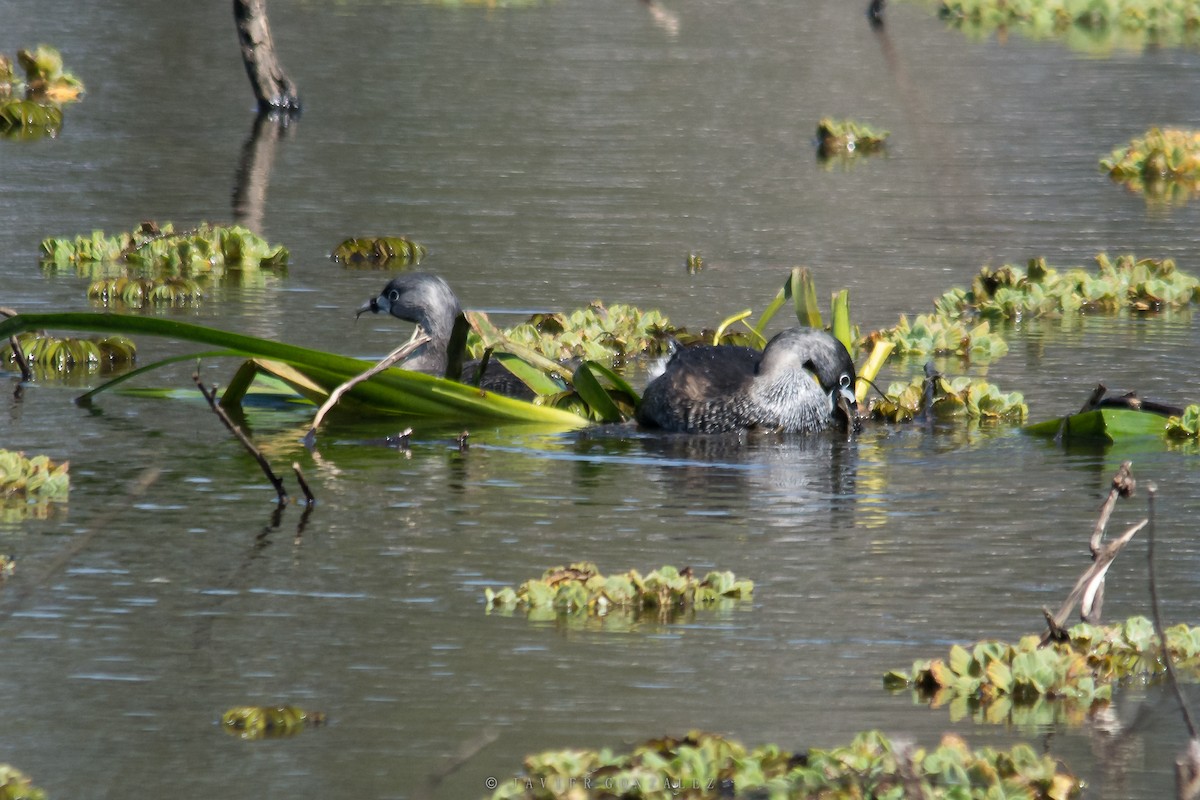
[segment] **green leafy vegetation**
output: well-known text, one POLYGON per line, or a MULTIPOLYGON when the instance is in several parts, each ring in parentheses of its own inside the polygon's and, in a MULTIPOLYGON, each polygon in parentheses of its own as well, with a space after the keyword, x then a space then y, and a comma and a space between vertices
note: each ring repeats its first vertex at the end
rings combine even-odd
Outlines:
POLYGON ((1082 784, 1048 755, 1040 756, 1024 744, 1003 752, 987 748, 972 750, 958 737, 946 735, 936 749, 896 745, 877 730, 859 734, 849 746, 795 753, 770 744, 751 749, 735 740, 694 730, 681 738, 666 737, 637 744, 629 753, 616 753, 609 749, 548 751, 526 757, 522 774, 501 783, 491 795, 492 800, 520 800, 591 797, 636 797, 645 799, 744 797, 806 797, 830 800, 919 797, 935 800, 1018 797, 1034 800, 1062 800, 1079 796, 1082 784))
POLYGON ((69 493, 69 462, 55 463, 44 455, 27 458, 20 452, 0 449, 0 521, 11 523, 19 522, 29 518, 44 519, 51 515, 52 504, 65 503, 69 493))
POLYGON ((984 364, 1004 355, 1008 352, 1007 343, 999 334, 992 332, 988 321, 983 321, 975 325, 967 325, 963 320, 935 314, 916 315, 911 325, 906 315, 902 315, 897 326, 874 333, 871 341, 885 341, 894 345, 896 354, 921 357, 945 355, 954 355, 984 364))
POLYGON ((394 267, 418 264, 427 252, 425 247, 406 237, 392 236, 393 237, 352 238, 345 240, 335 248, 331 255, 333 261, 349 266, 394 267))
POLYGON ((876 130, 866 125, 850 120, 841 120, 825 117, 819 121, 816 134, 819 154, 822 159, 829 159, 838 156, 854 156, 878 152, 885 148, 889 132, 876 130))
POLYGON ((0 554, 0 585, 15 572, 15 562, 9 555, 0 554))
POLYGON ((1182 415, 1169 417, 1166 423, 1166 435, 1172 439, 1195 440, 1200 439, 1200 405, 1193 404, 1185 408, 1182 415))
MULTIPOLYGON (((1113 407, 1104 407, 1085 411, 1062 418, 1057 418, 1033 424, 1025 428, 1026 432, 1035 435, 1076 440, 1091 439, 1106 441, 1110 443, 1130 438, 1151 436, 1160 437, 1171 433, 1169 417, 1150 411, 1113 407)), ((1181 438, 1177 432, 1171 435, 1181 438)))
POLYGON ((711 607, 732 601, 749 599, 753 591, 753 582, 738 579, 730 572, 711 571, 702 579, 697 578, 689 567, 681 571, 672 566, 664 566, 643 576, 636 569, 620 575, 603 576, 594 563, 583 562, 547 569, 540 579, 527 580, 516 589, 506 588, 496 591, 485 589, 485 599, 488 610, 512 611, 518 609, 527 611, 548 610, 556 614, 604 616, 617 610, 638 614, 650 612, 667 621, 674 613, 690 609, 711 607))
POLYGON ((1177 268, 1173 259, 1138 259, 1132 255, 1121 255, 1114 261, 1102 252, 1096 258, 1098 270, 1094 272, 1078 267, 1061 271, 1047 265, 1043 258, 1032 259, 1025 268, 1007 264, 995 270, 984 266, 968 291, 957 289, 945 293, 937 302, 938 311, 951 316, 972 314, 1016 320, 1028 316, 1058 316, 1082 312, 1113 312, 1121 310, 1151 312, 1186 306, 1194 302, 1200 294, 1200 279, 1177 268))
MULTIPOLYGON (((1114 682, 1156 676, 1166 671, 1159 658, 1160 646, 1152 624, 1146 617, 1131 617, 1123 623, 1103 626, 1080 623, 1069 630, 1069 640, 1042 645, 1038 636, 1027 636, 1015 645, 997 641, 982 641, 968 648, 954 645, 946 657, 915 662, 911 671, 893 671, 884 676, 884 685, 893 691, 912 690, 916 699, 938 708, 948 704, 953 720, 972 716, 983 722, 1013 722, 1082 721, 1082 715, 1094 705, 1110 702, 1114 682)), ((1166 630, 1167 647, 1177 672, 1200 674, 1200 629, 1181 624, 1166 630)))
POLYGON ((0 800, 46 800, 46 793, 41 789, 33 786, 32 780, 19 770, 8 764, 0 763, 0 800))
POLYGON ((258 706, 243 706, 229 709, 222 715, 221 726, 225 732, 238 738, 252 740, 293 736, 308 728, 325 724, 325 714, 321 712, 308 712, 293 706, 262 707, 258 706))
POLYGON ((282 246, 274 246, 244 227, 204 224, 176 233, 172 224, 147 222, 131 232, 108 236, 101 231, 73 238, 47 238, 41 242, 41 266, 47 272, 71 271, 94 280, 88 291, 89 296, 105 305, 123 305, 130 308, 141 308, 150 305, 193 305, 202 297, 202 287, 217 281, 249 285, 264 285, 267 275, 285 271, 289 252, 282 246))
POLYGON ((24 71, 24 78, 18 77, 11 60, 0 54, 0 135, 24 138, 34 138, 57 135, 62 125, 62 103, 76 101, 84 89, 82 83, 71 74, 64 71, 61 53, 43 44, 32 50, 20 50, 17 55, 17 62, 24 71))
POLYGON ((1190 130, 1153 128, 1141 137, 1134 137, 1126 147, 1115 149, 1108 158, 1101 159, 1100 164, 1114 181, 1125 184, 1129 189, 1146 196, 1147 200, 1160 203, 1182 205, 1200 189, 1200 131, 1190 130))
MULTIPOLYGON (((578 358, 618 365, 639 355, 657 355, 665 352, 667 337, 677 332, 666 317, 656 310, 645 312, 633 306, 617 304, 607 307, 597 300, 587 307, 567 314, 551 313, 534 315, 525 322, 503 331, 504 342, 538 354, 548 359, 562 361, 578 358)), ((468 351, 473 358, 481 357, 485 346, 483 338, 476 333, 468 337, 468 351)))
POLYGON ((1136 51, 1151 47, 1195 46, 1198 42, 1197 30, 1200 25, 1200 7, 1189 0, 941 0, 938 14, 949 23, 973 38, 983 38, 1013 30, 1032 40, 1057 40, 1074 49, 1092 53, 1102 53, 1117 49, 1136 51))
MULTIPOLYGON (((0 340, 23 331, 60 328, 132 335, 148 334, 204 344, 221 349, 205 352, 201 357, 236 357, 252 359, 252 369, 261 369, 277 376, 303 397, 320 404, 337 386, 371 368, 371 362, 159 317, 98 313, 62 313, 58 314, 19 314, 0 322, 0 340)), ((578 415, 509 398, 429 375, 394 368, 386 370, 350 390, 338 408, 346 413, 451 418, 467 422, 484 420, 537 423, 561 429, 581 426, 586 422, 578 415)), ((91 391, 88 398, 123 381, 180 359, 174 358, 139 368, 91 391)))
POLYGON ((46 500, 50 499, 59 500, 65 499, 69 490, 68 462, 56 464, 44 455, 27 458, 20 452, 0 449, 0 498, 7 502, 11 500, 26 501, 46 500))
POLYGON ((985 381, 963 377, 948 379, 938 374, 931 377, 919 377, 906 384, 902 382, 891 383, 886 398, 873 401, 870 412, 871 416, 894 422, 908 422, 926 410, 938 418, 964 416, 973 420, 1021 422, 1028 416, 1028 409, 1020 392, 1003 393, 994 385, 985 381))
MULTIPOLYGON (((124 336, 91 337, 87 339, 73 338, 57 338, 42 332, 25 332, 16 337, 22 352, 31 366, 43 368, 48 371, 66 372, 81 368, 90 370, 116 365, 128 365, 136 359, 136 345, 124 336)), ((11 344, 6 342, 0 349, 0 363, 12 364, 17 360, 11 344)))

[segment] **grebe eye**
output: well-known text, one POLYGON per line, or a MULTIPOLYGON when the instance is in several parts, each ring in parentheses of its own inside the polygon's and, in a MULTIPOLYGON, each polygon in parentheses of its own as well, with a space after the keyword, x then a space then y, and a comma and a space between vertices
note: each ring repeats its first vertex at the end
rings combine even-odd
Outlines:
POLYGON ((398 300, 400 296, 400 292, 394 289, 389 291, 387 296, 390 301, 394 301, 398 300))
POLYGON ((842 373, 839 379, 839 383, 841 388, 845 389, 850 387, 851 383, 851 379, 848 373, 842 373))

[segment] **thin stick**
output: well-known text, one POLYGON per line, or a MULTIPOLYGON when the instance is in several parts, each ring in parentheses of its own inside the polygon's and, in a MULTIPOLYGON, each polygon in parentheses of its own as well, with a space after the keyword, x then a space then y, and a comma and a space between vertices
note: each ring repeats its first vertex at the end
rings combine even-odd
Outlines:
MULTIPOLYGON (((30 382, 33 378, 33 374, 30 366, 16 335, 12 335, 9 340, 13 353, 14 358, 20 370, 22 378, 22 382, 30 382)), ((0 315, 7 317, 17 316, 18 312, 10 308, 5 307, 0 309, 0 315)))
POLYGON ((1161 655, 1171 687, 1178 703, 1191 739, 1197 740, 1197 729, 1181 691, 1169 652, 1159 606, 1154 565, 1154 531, 1156 486, 1152 484, 1147 488, 1148 498, 1148 515, 1149 525, 1147 535, 1148 542, 1147 550, 1149 589, 1155 629, 1160 641, 1161 655))
POLYGON ((241 443, 256 460, 276 490, 280 507, 286 503, 289 497, 281 479, 274 473, 265 457, 253 444, 245 434, 229 417, 223 408, 217 403, 215 387, 211 390, 206 389, 198 373, 193 373, 193 380, 213 411, 227 428, 241 443))
POLYGON ((318 411, 311 425, 306 438, 314 438, 316 430, 320 425, 328 411, 339 402, 342 396, 353 387, 405 358, 419 347, 431 341, 430 336, 422 334, 396 349, 378 363, 359 375, 348 380, 333 390, 328 398, 318 411))
POLYGON ((293 462, 292 467, 302 491, 305 496, 307 506, 312 506, 316 501, 314 496, 303 474, 300 466, 298 462, 293 462))
POLYGON ((1111 514, 1119 497, 1127 498, 1133 496, 1136 484, 1131 472, 1131 461, 1124 461, 1119 468, 1113 479, 1109 494, 1102 506, 1099 517, 1094 527, 1089 545, 1094 559, 1100 548, 1102 539, 1111 514))
POLYGON ((1131 527, 1117 539, 1102 546, 1095 556, 1093 564, 1080 576, 1071 592, 1055 614, 1051 614, 1048 609, 1043 609, 1051 630, 1042 639, 1043 644, 1052 639, 1061 639, 1066 620, 1077 603, 1081 604, 1081 614, 1086 621, 1095 622, 1094 615, 1105 576, 1113 560, 1137 532, 1147 525, 1147 520, 1142 520, 1131 527))

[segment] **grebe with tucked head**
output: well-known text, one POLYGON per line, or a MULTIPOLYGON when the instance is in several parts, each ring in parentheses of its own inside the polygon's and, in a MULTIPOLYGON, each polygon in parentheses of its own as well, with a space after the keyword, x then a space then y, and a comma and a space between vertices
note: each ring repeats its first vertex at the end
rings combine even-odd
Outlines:
POLYGON ((662 374, 648 383, 636 416, 641 424, 670 431, 694 433, 712 433, 746 429, 762 429, 802 433, 815 432, 829 427, 841 416, 851 425, 856 409, 854 394, 855 368, 847 349, 827 332, 796 326, 773 337, 761 352, 748 347, 729 345, 703 345, 681 348, 670 358, 662 374))

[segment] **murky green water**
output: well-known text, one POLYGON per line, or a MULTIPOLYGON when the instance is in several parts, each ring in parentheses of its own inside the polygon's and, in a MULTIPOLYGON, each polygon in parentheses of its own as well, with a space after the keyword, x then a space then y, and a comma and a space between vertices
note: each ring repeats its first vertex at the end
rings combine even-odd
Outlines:
MULTIPOLYGON (((0 551, 17 556, 20 571, 0 597, 14 613, 0 624, 0 758, 25 770, 55 798, 148 796, 481 797, 487 777, 514 774, 525 754, 545 748, 610 746, 698 727, 789 747, 836 746, 868 727, 929 744, 950 730, 981 746, 1032 740, 1090 779, 1092 797, 1157 798, 1169 792, 1183 725, 1157 689, 1128 688, 1113 707, 1132 734, 1115 738, 1097 721, 1081 729, 1007 729, 958 720, 882 691, 880 675, 961 642, 1035 632, 1087 563, 1086 540, 1099 500, 1122 457, 1160 487, 1159 548, 1167 618, 1197 623, 1199 479, 1194 452, 1067 450, 1005 430, 871 428, 856 440, 718 442, 600 429, 574 434, 474 427, 464 453, 451 426, 416 425, 410 455, 365 444, 396 426, 337 421, 310 455, 299 444, 305 413, 254 415, 254 432, 276 463, 301 462, 321 502, 305 521, 297 507, 272 520, 273 490, 202 404, 108 396, 90 411, 70 403, 78 388, 43 384, 3 404, 0 445, 72 461, 70 506, 51 520, 0 524, 0 551), (672 625, 570 626, 483 614, 482 587, 514 585, 552 565, 583 558, 615 571, 671 564, 732 570, 758 584, 753 605, 672 625), (233 704, 279 702, 326 711, 331 725, 288 741, 248 744, 223 736, 215 722, 233 704), (429 781, 465 749, 474 754, 435 787, 429 781), (150 468, 158 477, 135 499, 125 491, 150 468)), ((339 268, 326 255, 345 235, 407 234, 431 248, 423 267, 446 276, 468 306, 498 313, 575 308, 597 298, 660 308, 679 324, 699 326, 771 297, 791 265, 809 265, 824 292, 847 286, 863 328, 892 324, 988 264, 1045 256, 1060 267, 1086 263, 1100 250, 1172 257, 1194 272, 1198 204, 1155 211, 1099 174, 1097 159, 1153 124, 1197 126, 1196 52, 1167 50, 1087 58, 1051 44, 969 42, 917 5, 893 4, 885 35, 870 31, 858 3, 670 2, 665 20, 640 3, 564 0, 523 8, 452 7, 436 3, 271 3, 276 39, 307 106, 277 148, 262 219, 264 235, 292 249, 290 274, 255 290, 226 289, 185 318, 348 354, 382 355, 409 332, 390 319, 352 317, 387 275, 339 268), (819 117, 849 116, 892 130, 889 154, 845 171, 818 166, 810 139, 819 117), (689 276, 682 263, 695 250, 707 269, 689 276)), ((43 4, 0 1, 0 51, 52 42, 89 88, 56 141, 0 143, 0 304, 30 311, 88 308, 83 280, 40 273, 35 252, 41 237, 130 228, 142 220, 228 221, 242 147, 252 128, 251 103, 225 4, 43 4)), ((975 373, 1025 393, 1035 418, 1075 409, 1097 380, 1182 403, 1200 398, 1191 313, 1148 319, 1094 317, 1025 325, 1011 332, 1009 356, 975 373)), ((1111 620, 1146 611, 1144 544, 1136 542, 1112 569, 1105 614, 1111 620)), ((143 341, 146 361, 184 346, 143 341)), ((227 382, 232 364, 207 364, 207 379, 227 382)), ((1136 520, 1142 501, 1118 512, 1116 525, 1136 520)), ((189 386, 186 366, 157 380, 189 386)))

